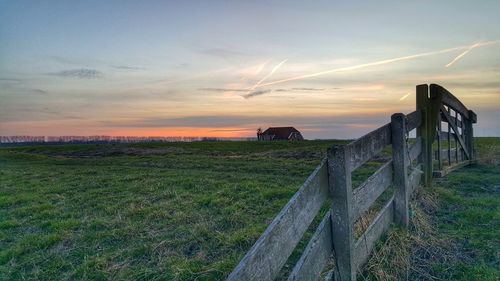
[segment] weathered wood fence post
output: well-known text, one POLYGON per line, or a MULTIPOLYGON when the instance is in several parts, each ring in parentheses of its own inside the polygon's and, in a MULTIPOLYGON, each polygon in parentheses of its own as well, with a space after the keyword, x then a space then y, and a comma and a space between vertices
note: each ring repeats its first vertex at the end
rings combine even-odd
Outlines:
POLYGON ((354 260, 354 228, 352 200, 351 157, 351 151, 349 145, 336 145, 328 150, 328 161, 329 183, 333 202, 331 211, 332 217, 332 239, 338 268, 337 269, 341 281, 356 281, 356 266, 354 260))
MULTIPOLYGON (((432 83, 429 87, 429 104, 428 109, 429 107, 428 114, 429 114, 428 119, 428 128, 430 135, 430 149, 431 147, 430 155, 431 160, 433 155, 432 149, 432 145, 435 139, 440 139, 436 137, 440 134, 441 125, 437 123, 441 121, 441 117, 440 119, 443 94, 442 88, 438 85, 432 83)), ((438 144, 438 155, 439 155, 438 159, 439 171, 441 168, 441 146, 442 145, 438 144)), ((432 172, 433 164, 432 160, 431 161, 431 172, 430 176, 432 180, 433 173, 432 172)))
POLYGON ((466 120, 465 129, 465 140, 468 152, 470 157, 469 160, 471 160, 475 159, 474 149, 473 134, 473 123, 477 122, 477 117, 475 113, 471 110, 468 111, 470 117, 466 120))
POLYGON ((438 134, 438 122, 440 122, 440 110, 442 102, 443 93, 438 85, 432 84, 430 86, 423 84, 425 85, 418 85, 416 89, 416 109, 422 111, 422 122, 421 126, 417 128, 417 137, 422 137, 422 155, 419 159, 419 162, 423 163, 424 177, 424 184, 428 186, 432 184, 433 170, 433 152, 432 145, 438 134))
POLYGON ((429 90, 427 84, 423 84, 421 85, 417 85, 416 90, 416 109, 421 111, 422 120, 421 124, 417 129, 416 136, 421 138, 421 142, 422 146, 421 153, 417 161, 422 164, 424 174, 423 175, 424 179, 423 184, 426 185, 430 185, 432 178, 432 143, 428 128, 429 124, 429 90))
POLYGON ((409 223, 409 197, 410 197, 408 185, 408 173, 407 164, 409 161, 409 154, 406 139, 407 132, 406 127, 406 116, 401 113, 396 113, 391 116, 391 131, 392 153, 394 175, 393 182, 395 189, 394 205, 395 207, 394 219, 397 224, 407 227, 409 223))

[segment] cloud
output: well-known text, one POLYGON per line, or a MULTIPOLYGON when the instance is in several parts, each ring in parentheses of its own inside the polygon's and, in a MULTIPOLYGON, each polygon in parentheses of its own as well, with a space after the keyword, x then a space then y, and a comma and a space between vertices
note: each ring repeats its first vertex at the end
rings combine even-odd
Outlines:
MULTIPOLYGON (((242 96, 246 98, 247 98, 271 92, 281 92, 302 91, 325 91, 329 89, 323 88, 304 87, 300 88, 301 87, 297 88, 280 88, 269 90, 265 90, 249 91, 244 89, 226 88, 198 88, 197 90, 201 91, 220 92, 247 92, 249 93, 242 96)), ((329 90, 337 90, 341 88, 339 88, 332 88, 329 90)))
POLYGON ((239 92, 245 92, 248 90, 241 89, 223 88, 198 88, 199 91, 203 91, 220 92, 234 92, 232 91, 239 92))
POLYGON ((271 90, 258 90, 250 92, 247 94, 246 94, 242 96, 246 99, 261 95, 266 94, 271 92, 271 90))
POLYGON ((47 94, 48 92, 44 90, 38 89, 31 89, 32 92, 40 94, 47 94))
POLYGON ((390 117, 387 113, 363 114, 362 115, 354 113, 353 114, 325 116, 307 116, 285 115, 278 116, 266 115, 253 116, 239 115, 212 115, 190 116, 175 118, 145 118, 134 121, 106 121, 105 124, 109 126, 118 127, 142 128, 146 127, 151 128, 159 128, 164 127, 168 128, 179 127, 206 128, 207 127, 217 130, 224 130, 238 128, 252 128, 274 126, 284 126, 288 125, 295 126, 299 129, 326 129, 338 127, 355 126, 361 124, 367 124, 374 128, 390 121, 390 117))
POLYGON ((293 88, 290 90, 295 91, 323 91, 326 89, 324 88, 313 88, 307 87, 303 87, 301 88, 293 88))
POLYGON ((5 78, 0 78, 0 82, 11 83, 20 83, 23 81, 19 79, 5 78))
MULTIPOLYGON (((316 92, 328 90, 324 88, 316 88, 304 87, 302 88, 291 88, 289 89, 281 88, 270 90, 272 89, 257 90, 246 93, 248 94, 242 95, 245 99, 246 99, 261 95, 262 95, 273 92, 283 92, 302 91, 314 91, 316 92)), ((237 90, 240 91, 245 91, 243 90, 237 90)), ((335 89, 337 88, 332 88, 335 89)))
POLYGON ((75 69, 65 70, 58 72, 54 73, 50 73, 50 75, 52 75, 67 78, 89 79, 94 79, 103 77, 103 73, 95 69, 79 68, 81 69, 75 69))
POLYGON ((143 70, 146 68, 133 66, 123 65, 113 65, 115 66, 110 66, 116 69, 127 70, 143 70))

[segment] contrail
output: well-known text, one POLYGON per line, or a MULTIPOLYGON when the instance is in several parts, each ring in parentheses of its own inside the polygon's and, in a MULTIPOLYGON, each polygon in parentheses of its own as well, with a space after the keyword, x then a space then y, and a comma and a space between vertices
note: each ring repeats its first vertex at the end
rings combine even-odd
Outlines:
MULTIPOLYGON (((333 73, 342 72, 361 69, 363 68, 382 65, 391 63, 419 58, 452 52, 459 50, 468 49, 472 47, 469 45, 467 46, 462 46, 439 50, 437 51, 427 52, 411 55, 368 63, 345 67, 333 69, 315 73, 309 74, 288 78, 266 83, 258 83, 251 88, 250 90, 261 87, 284 83, 286 82, 298 80, 320 76, 333 73)), ((473 48, 489 45, 496 44, 500 43, 500 39, 495 41, 490 41, 479 43, 473 48)))
POLYGON ((261 95, 270 92, 270 90, 268 91, 254 91, 254 89, 260 86, 263 82, 274 74, 288 59, 285 59, 275 66, 273 68, 270 73, 269 73, 265 76, 263 78, 250 88, 249 87, 248 91, 242 96, 246 99, 250 98, 254 96, 261 95))
POLYGON ((270 73, 265 76, 253 86, 249 89, 249 91, 253 90, 261 85, 261 84, 275 73, 288 59, 285 59, 275 66, 273 68, 270 73))
POLYGON ((453 59, 452 61, 445 65, 445 67, 448 67, 452 65, 461 58, 471 51, 471 50, 480 46, 480 42, 477 43, 471 46, 466 50, 453 59))
POLYGON ((409 97, 411 94, 412 93, 408 93, 406 94, 399 99, 399 101, 402 101, 409 97))

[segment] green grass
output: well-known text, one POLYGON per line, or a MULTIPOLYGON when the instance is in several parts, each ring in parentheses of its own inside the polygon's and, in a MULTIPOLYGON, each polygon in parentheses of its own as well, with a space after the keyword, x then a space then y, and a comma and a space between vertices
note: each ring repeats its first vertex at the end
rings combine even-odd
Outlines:
POLYGON ((475 142, 479 160, 477 164, 468 166, 452 172, 443 178, 435 180, 432 187, 421 188, 412 204, 411 212, 412 218, 409 232, 396 228, 391 229, 385 238, 378 243, 377 252, 371 257, 367 267, 359 279, 364 280, 500 280, 500 138, 478 138, 475 142))
MULTIPOLYGON (((48 280, 217 280, 225 278, 262 233, 271 221, 297 190, 325 154, 327 148, 338 141, 306 141, 302 142, 228 142, 162 143, 116 145, 73 145, 0 148, 0 280, 21 280, 25 279, 48 280)), ((491 264, 491 251, 479 264, 461 264, 464 274, 496 273, 497 264, 491 264)), ((355 187, 380 166, 379 160, 365 164, 352 176, 355 187)), ((481 139, 477 146, 478 150, 490 151, 498 145, 498 139, 481 139)), ((456 220, 465 225, 476 216, 491 218, 491 214, 481 214, 482 207, 477 207, 477 212, 456 220)), ((307 242, 305 238, 291 257, 284 272, 288 271, 307 242)), ((443 196, 448 195, 452 199, 463 195, 447 191, 443 182, 443 196)), ((478 239, 469 241, 479 243, 489 236, 478 239)), ((319 214, 311 229, 318 223, 319 214)), ((311 231, 304 236, 310 237, 311 231)))
POLYGON ((454 172, 447 177, 437 181, 435 190, 440 200, 440 207, 436 214, 436 221, 440 236, 451 239, 456 246, 458 258, 453 269, 446 269, 450 265, 437 264, 437 274, 446 274, 452 280, 499 280, 500 276, 500 166, 479 164, 466 167, 454 172))
POLYGON ((48 280, 83 279, 204 280, 222 279, 229 273, 316 166, 334 141, 308 141, 304 142, 236 142, 109 145, 77 145, 0 148, 0 280, 33 279, 48 280))

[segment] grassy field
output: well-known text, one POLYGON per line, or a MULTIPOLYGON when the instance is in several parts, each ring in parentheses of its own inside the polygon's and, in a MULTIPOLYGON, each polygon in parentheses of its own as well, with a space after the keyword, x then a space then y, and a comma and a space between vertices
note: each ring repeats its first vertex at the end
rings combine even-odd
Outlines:
POLYGON ((453 172, 441 179, 436 179, 432 187, 420 189, 411 205, 411 226, 409 232, 396 228, 390 229, 386 239, 380 242, 361 279, 366 280, 459 280, 466 281, 470 280, 493 281, 500 280, 500 138, 480 138, 475 140, 478 154, 478 164, 469 166, 453 172))
MULTIPOLYGON (((82 279, 95 280, 123 279, 146 280, 213 280, 224 279, 323 157, 327 148, 337 141, 306 141, 302 142, 223 142, 111 145, 77 145, 0 148, 0 280, 22 280, 27 279, 50 280, 82 279)), ((484 174, 498 173, 495 157, 491 158, 491 151, 499 151, 500 139, 479 139, 477 147, 481 155, 486 155, 484 174)), ((498 251, 492 255, 485 252, 484 262, 472 266, 478 270, 498 270, 498 251)), ((454 232, 455 227, 450 227, 448 236, 458 239, 463 235, 474 235, 483 228, 478 226, 473 229, 454 232)), ((464 195, 458 189, 448 193, 444 181, 438 196, 451 200, 464 195)), ((371 162, 355 175, 354 183, 359 182, 377 166, 377 162, 371 162)), ((498 226, 498 209, 489 208, 498 226)), ((492 178, 497 182, 493 192, 498 200, 498 178, 492 178)), ((462 220, 461 227, 469 227, 470 221, 462 220)), ((489 199, 488 194, 470 203, 489 199)), ((468 170, 475 176, 481 171, 468 170)), ((486 246, 499 246, 494 241, 486 246)), ((484 180, 484 176, 469 181, 484 180)), ((476 215, 470 215, 473 224, 476 215)), ((489 239, 481 236, 478 241, 489 239)), ((453 177, 448 177, 453 186, 453 177)))
POLYGON ((31 279, 48 280, 77 279, 210 280, 224 278, 236 264, 320 161, 328 146, 335 142, 307 141, 303 142, 236 142, 111 145, 77 145, 4 148, 0 151, 0 279, 31 279))

